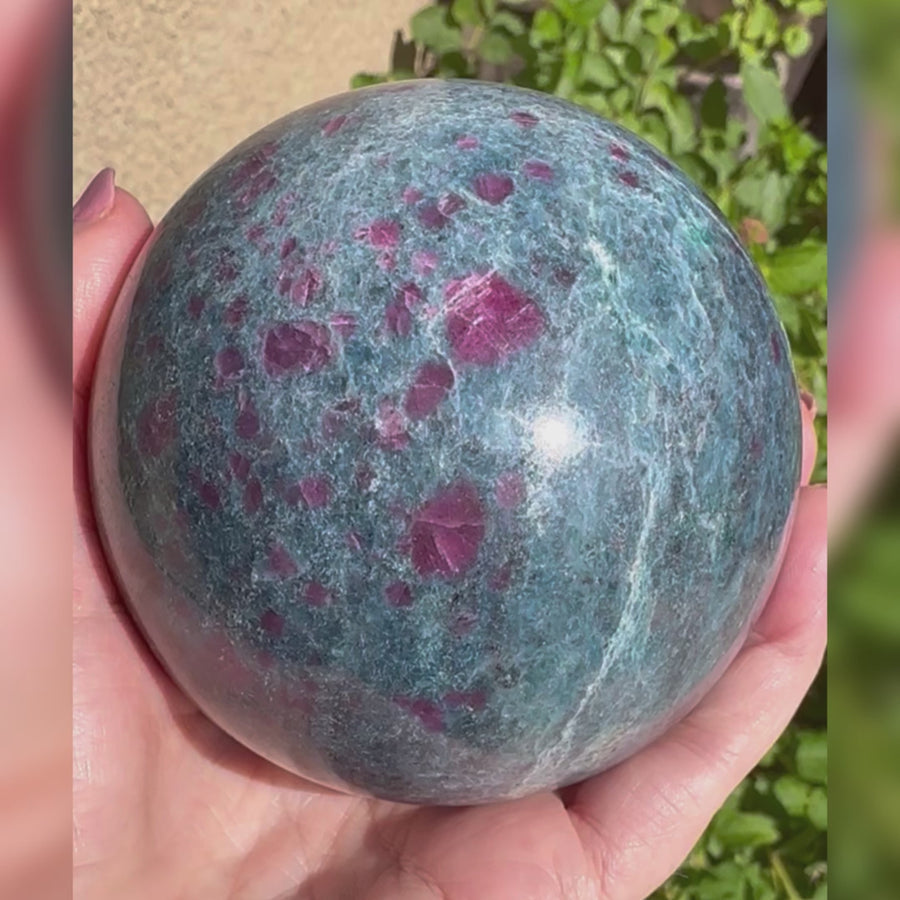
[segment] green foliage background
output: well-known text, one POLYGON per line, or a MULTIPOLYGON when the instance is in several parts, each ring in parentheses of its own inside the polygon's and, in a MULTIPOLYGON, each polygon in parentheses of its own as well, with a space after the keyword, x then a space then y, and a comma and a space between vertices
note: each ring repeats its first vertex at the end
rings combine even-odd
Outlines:
MULTIPOLYGON (((424 7, 410 21, 411 42, 395 46, 390 72, 357 74, 352 87, 419 77, 474 78, 504 81, 564 97, 628 127, 669 156, 700 184, 738 231, 766 279, 790 341, 798 382, 816 398, 819 451, 813 480, 824 480, 827 456, 826 331, 826 198, 827 150, 792 113, 782 87, 783 64, 810 51, 812 20, 825 14, 825 0, 735 0, 717 19, 703 19, 677 0, 454 0, 424 7)), ((791 725, 754 771, 728 799, 678 873, 653 895, 656 900, 794 900, 826 897, 827 760, 824 668, 791 725)))

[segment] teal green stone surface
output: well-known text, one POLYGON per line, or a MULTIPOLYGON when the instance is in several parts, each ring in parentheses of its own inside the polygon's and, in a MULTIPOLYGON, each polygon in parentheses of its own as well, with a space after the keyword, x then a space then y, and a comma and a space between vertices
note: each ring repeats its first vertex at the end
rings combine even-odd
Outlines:
POLYGON ((681 717, 716 680, 766 598, 788 532, 799 479, 801 439, 798 401, 787 343, 759 274, 722 216, 680 170, 630 133, 564 101, 521 89, 468 81, 426 81, 371 88, 329 99, 275 122, 212 166, 161 221, 113 315, 98 371, 92 426, 93 485, 106 550, 132 613, 169 673, 214 721, 258 753, 321 784, 406 802, 464 804, 510 798, 578 781, 635 752, 681 717))

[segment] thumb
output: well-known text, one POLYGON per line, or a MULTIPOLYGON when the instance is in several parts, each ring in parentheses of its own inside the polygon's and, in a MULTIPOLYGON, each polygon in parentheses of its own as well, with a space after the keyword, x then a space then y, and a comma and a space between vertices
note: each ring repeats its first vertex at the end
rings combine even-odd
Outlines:
POLYGON ((113 169, 103 169, 91 182, 73 209, 73 386, 77 403, 82 406, 89 392, 100 341, 110 312, 127 273, 152 230, 152 224, 146 211, 132 195, 115 186, 113 169))

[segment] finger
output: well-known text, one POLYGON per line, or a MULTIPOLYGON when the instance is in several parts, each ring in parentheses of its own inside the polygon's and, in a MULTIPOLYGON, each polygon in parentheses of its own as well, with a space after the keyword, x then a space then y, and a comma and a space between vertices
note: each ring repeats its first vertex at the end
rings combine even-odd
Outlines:
POLYGON ((766 609, 756 623, 754 635, 709 694, 684 720, 653 744, 615 768, 581 784, 571 796, 570 813, 592 858, 609 900, 647 896, 679 866, 724 800, 771 746, 789 722, 820 667, 826 640, 826 491, 824 485, 801 489, 795 524, 782 568, 766 609))
POLYGON ((73 378, 76 397, 85 398, 88 393, 101 337, 110 311, 127 272, 152 230, 152 225, 146 212, 134 197, 122 189, 115 187, 111 170, 103 170, 85 192, 95 192, 80 202, 83 219, 73 222, 73 378))
POLYGON ((800 397, 802 432, 802 446, 801 483, 805 485, 809 483, 815 466, 818 448, 817 437, 814 426, 815 419, 817 412, 813 395, 801 390, 800 397))

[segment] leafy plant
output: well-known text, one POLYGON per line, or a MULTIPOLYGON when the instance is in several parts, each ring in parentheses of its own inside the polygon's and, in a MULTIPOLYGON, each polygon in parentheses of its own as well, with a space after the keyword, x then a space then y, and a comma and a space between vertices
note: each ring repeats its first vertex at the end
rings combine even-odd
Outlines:
MULTIPOLYGON (((682 0, 455 0, 425 7, 410 20, 411 43, 396 45, 391 72, 354 76, 353 87, 418 77, 477 78, 503 81, 561 96, 630 128, 676 162, 700 185, 734 225, 766 279, 789 338, 798 380, 816 399, 819 452, 813 479, 823 480, 826 468, 826 232, 827 155, 824 145, 793 115, 783 88, 785 65, 812 47, 811 22, 825 12, 825 0, 735 0, 720 17, 708 21, 686 9, 682 0)), ((757 768, 731 796, 678 874, 654 895, 659 900, 711 900, 826 897, 825 831, 827 822, 824 670, 791 726, 757 768)))

